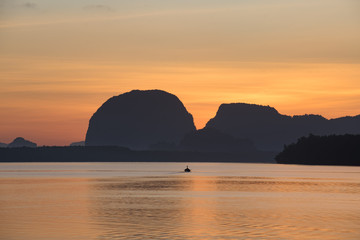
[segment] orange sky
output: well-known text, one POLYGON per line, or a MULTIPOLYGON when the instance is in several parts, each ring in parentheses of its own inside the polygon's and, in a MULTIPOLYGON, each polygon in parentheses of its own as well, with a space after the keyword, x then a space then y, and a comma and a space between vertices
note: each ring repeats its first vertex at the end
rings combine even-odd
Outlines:
POLYGON ((84 139, 89 119, 99 106, 110 97, 135 89, 161 89, 177 95, 194 117, 196 126, 201 129, 209 119, 214 116, 220 103, 244 102, 274 106, 280 113, 289 115, 310 113, 321 114, 329 118, 360 114, 360 3, 355 0, 326 0, 304 1, 268 0, 220 1, 152 1, 138 0, 129 2, 112 0, 86 3, 75 1, 0 1, 0 142, 9 142, 20 135, 41 145, 64 145, 84 139))

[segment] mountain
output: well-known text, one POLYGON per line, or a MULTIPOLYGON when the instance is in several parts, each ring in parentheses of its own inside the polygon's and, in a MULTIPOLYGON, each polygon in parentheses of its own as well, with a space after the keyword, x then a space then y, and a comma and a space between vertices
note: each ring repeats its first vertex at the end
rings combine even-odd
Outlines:
POLYGON ((195 130, 192 116, 186 109, 182 103, 176 96, 161 90, 148 90, 144 91, 136 90, 112 97, 108 100, 94 113, 89 122, 85 143, 86 146, 104 146, 108 145, 128 147, 132 149, 146 149, 159 143, 163 144, 168 143, 169 145, 176 144, 182 139, 184 135, 195 130))
POLYGON ((252 104, 238 103, 232 103, 230 104, 222 104, 219 108, 216 116, 207 123, 206 126, 240 138, 247 138, 252 140, 257 148, 262 150, 281 151, 284 145, 294 142, 299 138, 311 134, 321 135, 340 134, 360 134, 360 115, 353 117, 346 117, 329 120, 319 115, 313 115, 289 116, 280 114, 275 108, 268 106, 264 106, 252 104))
POLYGON ((13 140, 10 144, 7 145, 8 148, 12 148, 25 147, 29 147, 33 148, 37 147, 37 144, 30 141, 26 140, 25 139, 21 137, 17 137, 17 138, 13 140))
POLYGON ((188 151, 211 152, 247 152, 256 150, 253 144, 250 140, 246 139, 240 139, 232 136, 228 134, 223 133, 218 130, 211 128, 205 128, 188 134, 181 140, 179 148, 182 150, 188 151))
POLYGON ((85 141, 81 141, 77 142, 74 142, 69 145, 71 146, 85 146, 85 141))
POLYGON ((7 144, 3 143, 0 142, 0 147, 2 148, 6 148, 7 146, 7 144))

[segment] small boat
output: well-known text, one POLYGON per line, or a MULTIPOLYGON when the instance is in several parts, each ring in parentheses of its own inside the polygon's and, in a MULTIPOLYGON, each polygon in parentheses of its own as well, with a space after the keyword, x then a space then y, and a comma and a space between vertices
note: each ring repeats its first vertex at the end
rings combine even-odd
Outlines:
POLYGON ((188 165, 184 170, 184 172, 191 172, 191 169, 188 168, 188 165))

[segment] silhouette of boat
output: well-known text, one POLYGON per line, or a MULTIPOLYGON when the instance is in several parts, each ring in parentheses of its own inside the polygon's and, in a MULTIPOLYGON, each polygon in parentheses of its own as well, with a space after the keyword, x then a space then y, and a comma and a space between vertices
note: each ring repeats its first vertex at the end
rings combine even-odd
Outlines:
POLYGON ((184 172, 191 172, 191 169, 188 168, 188 165, 184 170, 184 172))

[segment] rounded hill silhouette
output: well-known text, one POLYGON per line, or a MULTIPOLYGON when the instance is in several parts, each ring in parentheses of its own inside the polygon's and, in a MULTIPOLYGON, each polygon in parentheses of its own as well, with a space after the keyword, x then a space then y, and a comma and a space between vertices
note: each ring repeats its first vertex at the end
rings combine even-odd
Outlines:
POLYGON ((37 144, 25 139, 21 137, 18 137, 14 139, 11 143, 6 146, 9 148, 14 148, 25 147, 29 147, 33 148, 37 147, 37 144))
POLYGON ((182 103, 176 96, 161 90, 134 90, 108 99, 94 114, 90 119, 85 142, 85 146, 103 146, 107 145, 116 146, 123 146, 135 149, 147 149, 152 145, 159 143, 177 144, 182 138, 186 134, 195 130, 192 116, 186 109, 182 103))

